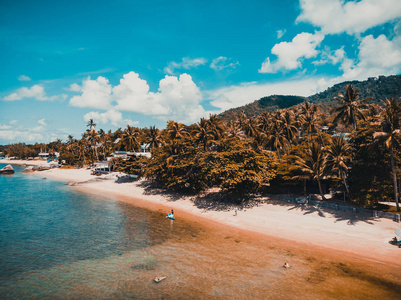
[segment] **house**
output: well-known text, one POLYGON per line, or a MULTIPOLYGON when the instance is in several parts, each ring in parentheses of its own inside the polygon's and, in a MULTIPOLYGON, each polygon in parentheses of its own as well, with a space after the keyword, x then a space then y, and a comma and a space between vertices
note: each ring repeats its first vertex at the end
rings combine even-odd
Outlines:
POLYGON ((109 162, 107 161, 104 161, 100 162, 94 163, 95 167, 94 173, 95 172, 103 174, 108 174, 111 170, 111 168, 109 166, 109 162))
POLYGON ((40 159, 44 159, 46 160, 50 158, 50 154, 46 152, 43 152, 41 149, 41 151, 38 155, 40 159))
POLYGON ((151 157, 150 149, 151 149, 150 145, 149 143, 145 143, 140 146, 140 152, 135 152, 135 155, 138 156, 145 156, 149 158, 151 157))

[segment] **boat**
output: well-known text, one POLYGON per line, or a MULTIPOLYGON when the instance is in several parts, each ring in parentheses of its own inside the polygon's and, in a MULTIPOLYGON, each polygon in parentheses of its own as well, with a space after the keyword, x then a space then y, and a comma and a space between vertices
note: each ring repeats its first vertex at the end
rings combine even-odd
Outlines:
POLYGON ((15 172, 12 166, 10 165, 6 165, 4 168, 0 169, 0 174, 14 174, 15 172))

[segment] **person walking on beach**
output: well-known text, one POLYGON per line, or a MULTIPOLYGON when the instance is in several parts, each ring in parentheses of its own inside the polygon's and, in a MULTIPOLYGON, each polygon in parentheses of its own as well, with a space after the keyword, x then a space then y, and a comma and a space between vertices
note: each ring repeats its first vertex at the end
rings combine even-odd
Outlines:
POLYGON ((237 216, 237 208, 235 208, 235 211, 234 216, 237 216))

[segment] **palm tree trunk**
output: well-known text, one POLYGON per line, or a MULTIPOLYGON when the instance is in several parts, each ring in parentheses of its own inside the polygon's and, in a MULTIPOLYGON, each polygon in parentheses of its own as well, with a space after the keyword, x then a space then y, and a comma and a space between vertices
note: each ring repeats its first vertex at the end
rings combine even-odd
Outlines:
POLYGON ((391 164, 393 176, 394 190, 394 197, 396 204, 398 213, 400 210, 400 208, 398 200, 397 180, 396 171, 394 160, 394 152, 392 144, 390 149, 391 151, 391 164))
POLYGON ((322 200, 326 200, 325 199, 324 195, 322 191, 320 179, 318 178, 317 180, 320 193, 322 197, 322 200))
POLYGON ((349 193, 349 188, 347 183, 346 180, 345 172, 342 172, 342 176, 343 182, 347 192, 348 195, 349 193))

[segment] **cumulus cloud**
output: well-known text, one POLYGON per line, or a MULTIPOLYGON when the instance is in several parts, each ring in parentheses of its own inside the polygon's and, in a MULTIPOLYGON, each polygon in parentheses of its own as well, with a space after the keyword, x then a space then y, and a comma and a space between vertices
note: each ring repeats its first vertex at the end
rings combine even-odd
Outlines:
POLYGON ((372 0, 350 1, 346 2, 343 0, 300 0, 301 14, 297 17, 297 22, 306 22, 321 28, 324 34, 334 34, 344 32, 351 34, 362 33, 368 29, 395 19, 401 17, 401 6, 399 0, 372 0))
POLYGON ((372 76, 398 74, 401 70, 401 37, 397 36, 392 41, 388 40, 386 36, 381 35, 375 38, 371 35, 362 38, 359 46, 358 61, 356 62, 349 59, 345 59, 342 64, 341 67, 344 73, 340 78, 344 80, 361 79, 365 79, 372 76))
POLYGON ((232 60, 227 58, 227 57, 220 56, 220 57, 213 59, 212 63, 210 64, 210 68, 211 68, 216 71, 219 71, 225 69, 235 69, 239 64, 239 62, 237 61, 232 61, 232 60))
POLYGON ((90 77, 82 81, 82 86, 76 85, 78 84, 73 84, 70 86, 70 90, 83 93, 80 95, 72 97, 70 101, 70 105, 78 107, 84 107, 100 109, 109 109, 111 106, 111 97, 112 87, 109 82, 105 77, 100 76, 95 80, 91 80, 90 77))
POLYGON ((335 65, 341 62, 346 58, 346 54, 343 47, 333 51, 328 47, 326 46, 320 54, 320 60, 313 62, 314 65, 323 65, 329 63, 335 65))
POLYGON ((235 85, 206 92, 209 99, 216 99, 210 102, 212 105, 219 108, 223 111, 234 107, 238 107, 247 104, 263 97, 276 94, 285 95, 291 95, 308 96, 321 91, 328 87, 328 83, 318 83, 319 78, 311 78, 307 79, 299 80, 296 79, 273 83, 266 83, 260 84, 255 82, 239 85, 235 85))
POLYGON ((188 122, 193 121, 206 114, 200 103, 202 99, 202 95, 199 89, 193 81, 191 76, 185 73, 180 75, 179 77, 166 75, 159 83, 159 87, 158 92, 154 93, 149 91, 149 87, 146 81, 140 78, 138 74, 133 72, 124 75, 119 85, 113 88, 113 92, 117 105, 115 109, 140 113, 147 115, 154 115, 163 120, 174 119, 183 122, 188 122))
MULTIPOLYGON (((126 111, 139 113, 147 115, 151 115, 162 120, 166 120, 173 119, 182 122, 192 122, 203 116, 207 115, 207 113, 200 104, 203 98, 199 89, 193 81, 191 76, 185 73, 180 75, 179 77, 166 75, 159 83, 159 87, 157 92, 151 92, 146 80, 141 79, 137 73, 131 72, 124 75, 119 84, 113 87, 109 84, 107 78, 99 77, 96 81, 88 79, 83 82, 82 86, 79 86, 81 94, 72 98, 69 103, 74 106, 84 107, 88 107, 108 110, 104 114, 93 112, 86 115, 87 119, 93 118, 105 122, 111 122, 116 124, 122 121, 122 117, 120 111, 126 111)), ((71 85, 72 89, 77 89, 77 86, 71 85)))
POLYGON ((266 58, 258 72, 261 73, 275 73, 282 70, 292 70, 300 68, 302 65, 302 59, 306 58, 307 59, 314 57, 318 55, 318 51, 316 49, 324 38, 324 35, 320 32, 316 32, 313 34, 305 32, 296 35, 291 42, 282 42, 277 44, 272 48, 271 53, 277 56, 277 61, 271 62, 269 57, 266 58))
POLYGON ((120 126, 123 120, 122 115, 122 113, 118 111, 112 109, 107 111, 103 113, 95 112, 90 112, 84 115, 84 119, 87 123, 90 119, 92 119, 96 122, 101 122, 99 123, 105 124, 110 123, 115 126, 120 126))
POLYGON ((34 85, 30 88, 24 87, 18 89, 13 93, 3 98, 6 101, 14 101, 21 100, 25 98, 33 98, 40 101, 50 101, 62 99, 65 99, 67 96, 63 94, 61 95, 47 96, 43 86, 39 85, 34 85))
POLYGON ((164 68, 164 72, 167 74, 173 75, 174 74, 176 69, 184 69, 188 70, 191 68, 197 67, 201 65, 207 64, 207 60, 204 58, 199 58, 191 59, 187 57, 184 57, 181 62, 177 63, 178 62, 170 62, 167 67, 164 68))
POLYGON ((25 75, 20 75, 18 78, 19 81, 31 81, 31 78, 25 75))

